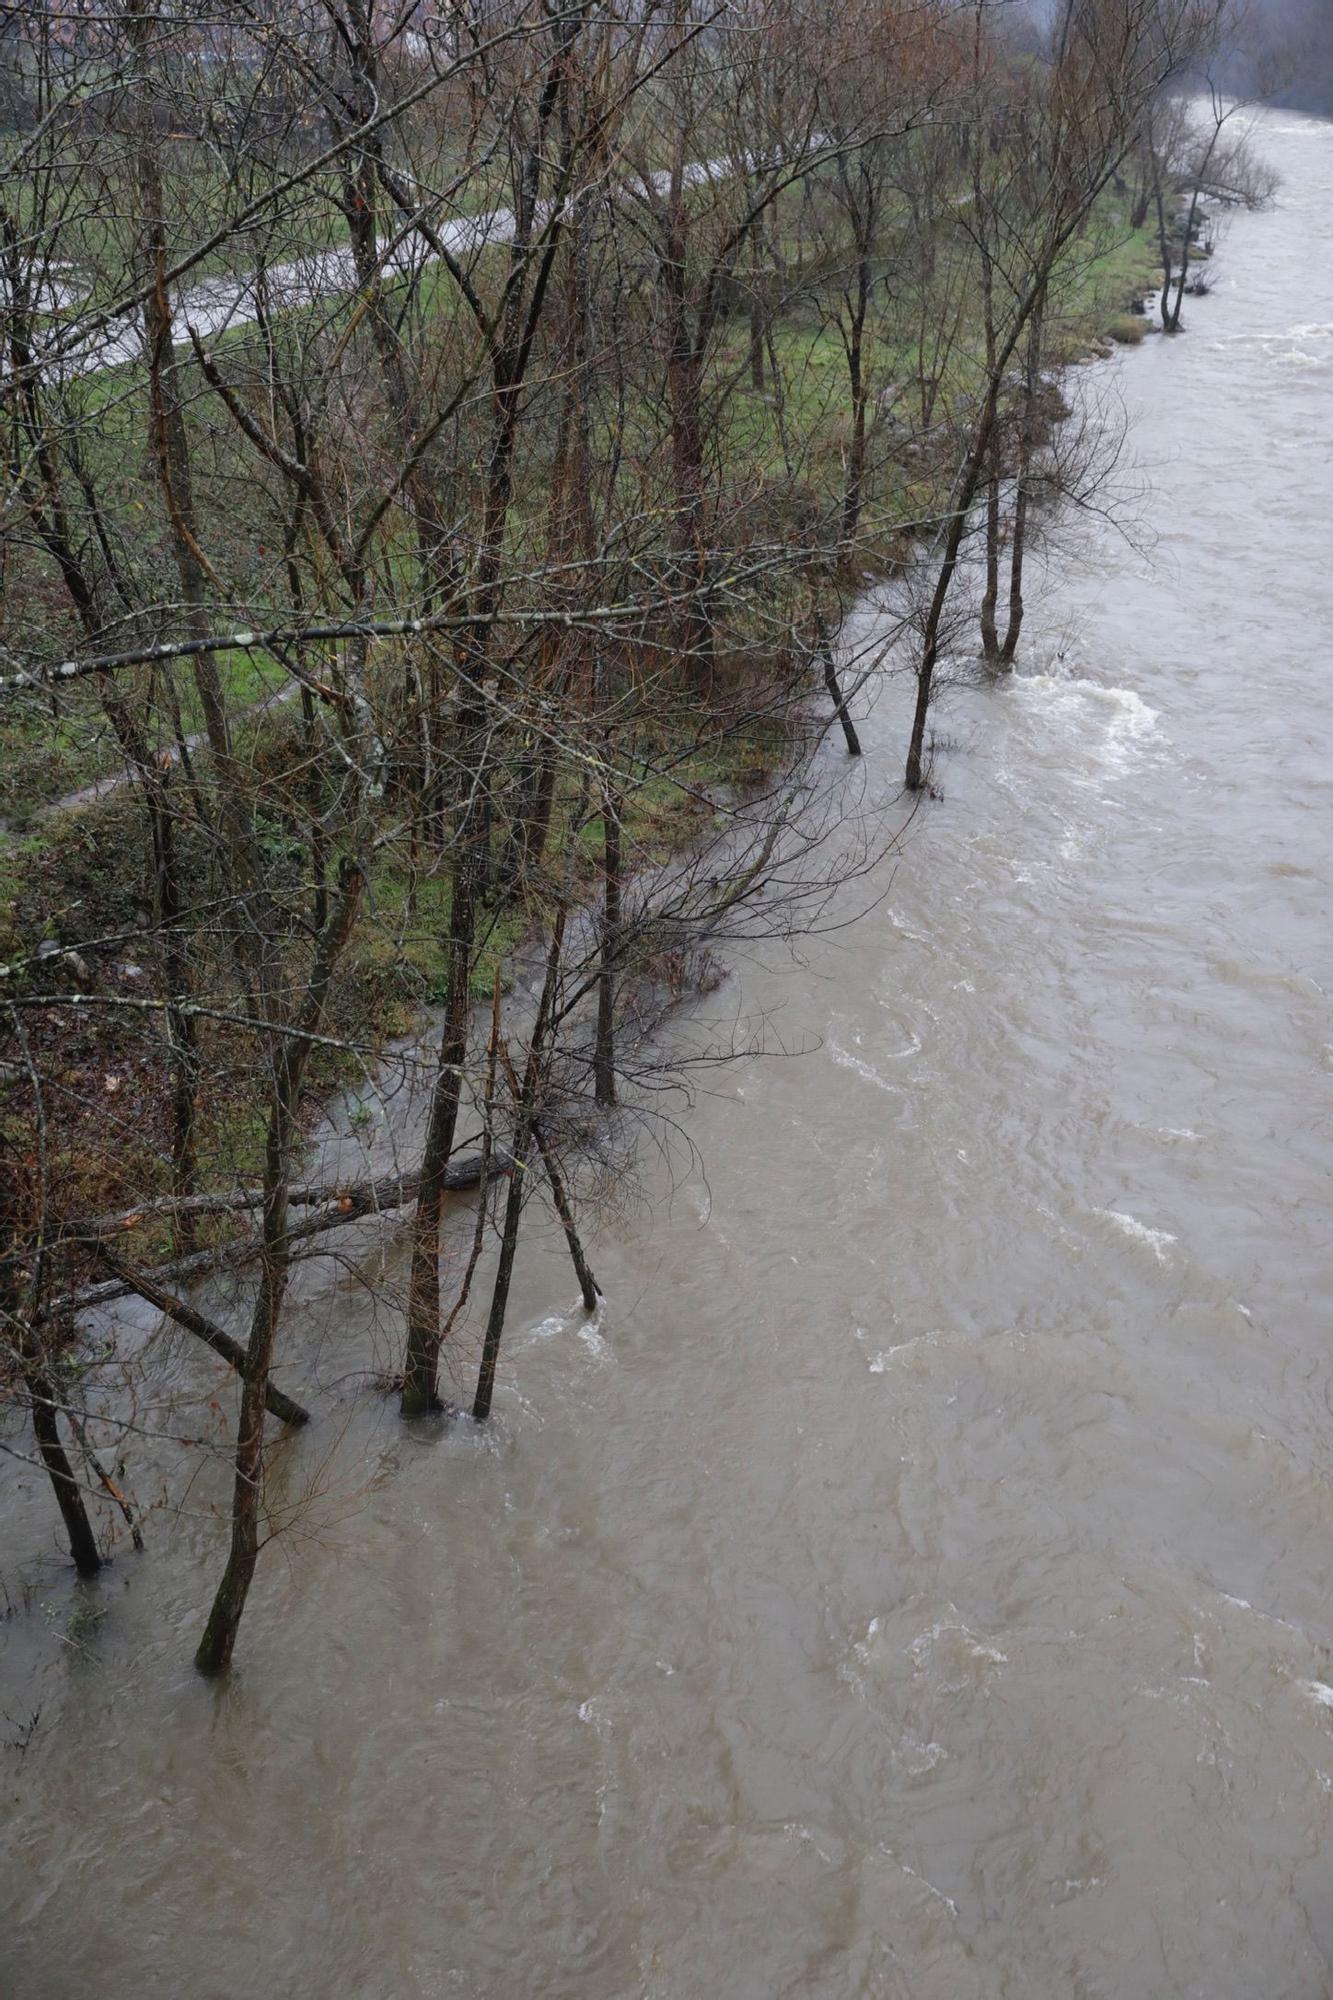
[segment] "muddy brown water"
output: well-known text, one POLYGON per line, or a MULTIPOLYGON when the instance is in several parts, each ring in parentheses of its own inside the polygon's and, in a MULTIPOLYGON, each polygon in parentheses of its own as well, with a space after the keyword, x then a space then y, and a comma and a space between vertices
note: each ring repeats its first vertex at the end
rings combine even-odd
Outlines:
MULTIPOLYGON (((1312 2000, 1333 1991, 1333 1226, 1330 1222, 1333 808, 1333 125, 1271 115, 1261 144, 1286 178, 1277 210, 1233 224, 1214 296, 1192 305, 1188 338, 1124 354, 1110 372, 1133 417, 1151 554, 1096 526, 1037 611, 1025 677, 947 698, 941 787, 864 920, 788 962, 748 960, 679 1032, 705 1039, 740 1012, 804 1055, 712 1072, 686 1122, 707 1176, 649 1161, 649 1200, 602 1229, 595 1258, 611 1302, 588 1326, 553 1235, 526 1245, 492 1431, 412 1436, 349 1376, 396 1335, 353 1269, 305 1272, 291 1338, 322 1415, 287 1463, 305 1518, 263 1561, 232 1680, 202 1685, 187 1662, 221 1555, 214 1471, 90 1592, 54 1567, 50 1496, 5 1472, 4 1733, 41 1711, 27 1750, 0 1750, 6 1825, 0 1904, 0 1988, 22 1999, 247 2000, 254 1995, 900 2000, 1178 1996, 1312 2000)), ((865 725, 868 791, 890 797, 903 743, 903 694, 888 687, 865 725)))

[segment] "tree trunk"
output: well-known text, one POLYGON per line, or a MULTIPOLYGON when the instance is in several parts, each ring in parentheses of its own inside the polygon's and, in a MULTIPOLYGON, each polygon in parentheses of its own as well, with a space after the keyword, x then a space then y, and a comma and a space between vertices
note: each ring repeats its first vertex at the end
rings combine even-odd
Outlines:
MULTIPOLYGON (((983 649, 987 663, 993 663, 998 653, 996 614, 999 587, 1000 467, 996 428, 992 422, 983 461, 986 467, 985 584, 980 616, 983 649)), ((973 211, 977 218, 986 368, 993 400, 998 398, 993 262, 986 228, 989 218, 979 166, 974 163, 973 186, 973 211)))
POLYGON ((260 1275, 245 1356, 235 1458, 230 1551, 194 1661, 199 1671, 211 1675, 224 1671, 230 1663, 259 1552, 264 1490, 264 1416, 269 1401, 271 1368, 289 1268, 289 1171, 303 1079, 312 1044, 309 1038, 319 1030, 334 969, 351 934, 365 881, 358 864, 345 862, 336 907, 318 947, 294 1034, 277 1040, 271 1060, 270 1102, 264 1156, 260 1275))
POLYGON ((91 1577, 102 1568, 102 1559, 87 1513, 81 1489, 73 1473, 59 1435, 56 1397, 49 1377, 35 1359, 26 1364, 24 1378, 28 1393, 35 1438, 61 1513, 75 1566, 80 1576, 91 1577))
POLYGON ((845 702, 836 669, 832 646, 826 634, 821 631, 819 645, 823 666, 823 677, 844 735, 848 754, 858 756, 862 753, 859 737, 845 702))
MULTIPOLYGON (((944 615, 957 566, 966 524, 989 452, 998 402, 999 380, 997 371, 992 377, 972 447, 958 483, 944 553, 923 632, 922 653, 917 674, 917 692, 905 771, 905 786, 912 791, 921 790, 925 782, 924 767, 925 734, 935 672, 938 662, 944 615)), ((1007 343, 998 365, 1006 365, 1017 334, 1007 343)))
POLYGON ((254 1309, 243 1377, 236 1449, 230 1553, 194 1660, 204 1674, 220 1673, 229 1665, 259 1553, 263 1486, 264 1421, 269 1374, 287 1275, 287 1107, 277 1094, 271 1109, 265 1172, 266 1197, 262 1225, 264 1248, 261 1264, 259 1295, 254 1309))
POLYGON ((1171 322, 1171 291, 1174 267, 1170 235, 1165 209, 1165 194, 1160 169, 1154 161, 1153 184, 1153 196, 1156 216, 1159 256, 1163 274, 1160 306, 1163 333, 1171 333, 1177 329, 1171 322))
MULTIPOLYGON (((149 446, 164 500, 173 554, 189 628, 197 638, 206 635, 209 568, 202 549, 194 496, 191 452, 173 347, 173 315, 166 287, 167 239, 159 141, 153 117, 154 36, 162 24, 153 0, 126 0, 126 30, 140 70, 133 132, 142 228, 140 264, 145 287, 143 322, 148 379, 149 446)), ((245 802, 249 796, 248 774, 234 755, 227 704, 217 662, 211 650, 192 655, 193 674, 216 772, 219 819, 226 832, 241 914, 233 933, 239 961, 252 977, 258 973, 267 915, 264 875, 245 802)))
POLYGON ((989 664, 996 664, 1000 652, 996 617, 999 588, 1000 485, 998 468, 992 450, 990 471, 986 482, 985 585, 980 611, 980 624, 984 657, 989 664))
POLYGON ((751 226, 749 244, 752 267, 749 313, 749 363, 751 387, 757 394, 765 390, 765 306, 758 269, 762 244, 762 218, 756 217, 751 226))
MULTIPOLYGON (((172 820, 165 800, 146 800, 154 853, 155 905, 162 936, 166 997, 164 1016, 171 1081, 172 1119, 172 1193, 183 1200, 197 1192, 198 1179, 195 1129, 199 1066, 195 1017, 180 1003, 188 997, 191 986, 187 937, 181 923, 181 899, 172 820)), ((196 1234, 187 1210, 174 1222, 175 1251, 186 1255, 196 1247, 196 1234)))
MULTIPOLYGON (((545 979, 532 1032, 523 1080, 516 1102, 516 1126, 513 1145, 513 1167, 506 1203, 501 1243, 472 1414, 475 1422, 484 1422, 490 1413, 498 1354, 503 1331, 524 1200, 529 1148, 533 1143, 543 1071, 545 1040, 554 1009, 568 905, 563 900, 557 913, 547 959, 545 979)), ((572 864, 573 842, 572 838, 566 866, 567 879, 572 864)), ((513 1072, 506 1051, 504 1062, 512 1080, 513 1072)))
POLYGON ((1044 295, 1035 305, 1028 337, 1022 425, 1020 435, 1011 552, 1008 621, 1000 658, 1003 666, 1011 666, 1015 658, 1025 611, 1022 587, 1026 548, 1026 528, 1029 505, 1029 486, 1037 433, 1037 407, 1040 386, 1044 308, 1044 295))
POLYGON ((609 787, 604 798, 604 888, 600 946, 597 1016, 594 1061, 594 1094, 597 1103, 612 1106, 616 1101, 615 1062, 615 1004, 617 967, 621 944, 622 898, 622 795, 609 787))
POLYGON ((498 333, 491 328, 492 410, 480 544, 471 595, 474 623, 459 645, 465 695, 460 708, 458 762, 461 807, 452 885, 445 1022, 422 1162, 421 1185, 413 1225, 406 1350, 400 1409, 404 1418, 423 1415, 440 1409, 437 1383, 440 1344, 439 1237, 445 1171, 455 1135, 467 1045, 471 964, 479 899, 488 871, 490 797, 487 776, 487 709, 482 684, 503 561, 504 536, 512 498, 513 462, 523 386, 559 240, 551 230, 538 256, 531 288, 524 288, 544 159, 544 139, 566 79, 566 60, 580 24, 563 19, 555 29, 555 49, 539 98, 534 138, 524 157, 514 232, 510 242, 508 300, 498 333))
POLYGON ((526 1157, 531 1139, 531 1107, 522 1104, 513 1142, 514 1169, 508 1190, 501 1242, 472 1413, 474 1421, 480 1423, 488 1419, 492 1404, 496 1368, 506 1314, 525 1192, 526 1157))
POLYGON ((688 677, 697 685, 707 681, 713 650, 712 630, 705 599, 707 561, 703 538, 702 345, 691 335, 686 270, 687 206, 684 193, 683 160, 679 153, 674 166, 665 240, 657 277, 664 301, 667 336, 666 386, 669 417, 673 500, 672 542, 678 565, 676 590, 682 601, 673 618, 688 677))
POLYGON ((550 1148, 539 1120, 533 1120, 532 1131, 541 1157, 556 1210, 564 1232, 580 1287, 584 1308, 590 1314, 595 1312, 600 1291, 589 1265, 576 1229, 573 1213, 558 1165, 550 1148))
POLYGON ((1080 210, 1045 244, 1043 260, 1029 289, 1015 309, 1008 334, 996 348, 988 337, 988 386, 969 452, 958 479, 952 501, 949 532, 923 632, 921 657, 917 674, 917 692, 905 771, 905 787, 915 792, 924 786, 925 733, 946 608, 967 523, 989 454, 996 421, 1002 376, 1033 314, 1044 297, 1052 268, 1074 232, 1075 224, 1098 194, 1105 179, 1090 189, 1080 210))
POLYGON ((843 501, 843 538, 850 545, 858 533, 864 493, 868 389, 864 365, 864 335, 870 296, 870 271, 867 249, 863 246, 858 262, 856 295, 852 313, 847 351, 852 418, 852 428, 843 501))
POLYGON ((707 685, 713 659, 713 629, 706 601, 707 557, 703 534, 703 460, 700 370, 696 355, 688 346, 673 353, 668 371, 675 526, 674 537, 679 566, 677 589, 683 600, 677 619, 679 642, 688 679, 697 686, 707 685))
POLYGON ((419 1417, 442 1409, 437 1384, 441 1331, 439 1277, 439 1239, 446 1169, 454 1145, 468 1042, 472 958, 475 936, 478 877, 484 858, 477 790, 474 786, 459 833, 452 880, 445 1019, 421 1166, 421 1180, 413 1222, 406 1350, 400 1408, 404 1418, 419 1417))

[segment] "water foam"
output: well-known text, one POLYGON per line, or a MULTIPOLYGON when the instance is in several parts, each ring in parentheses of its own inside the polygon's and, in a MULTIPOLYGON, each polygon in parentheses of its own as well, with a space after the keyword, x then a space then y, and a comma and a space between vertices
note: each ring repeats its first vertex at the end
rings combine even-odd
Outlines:
POLYGON ((884 1374, 888 1364, 898 1356, 909 1353, 920 1346, 934 1346, 940 1337, 937 1331, 929 1331, 916 1336, 903 1343, 888 1348, 877 1353, 869 1362, 869 1371, 873 1374, 884 1374))
POLYGON ((830 1055, 839 1066, 850 1069, 867 1081, 888 1094, 897 1094, 898 1086, 880 1075, 871 1065, 842 1047, 835 1038, 830 1037, 827 1043, 830 1055))
POLYGON ((1151 1247, 1159 1264, 1165 1265, 1168 1261, 1167 1248, 1177 1242, 1177 1237, 1169 1232, 1152 1229, 1125 1212, 1102 1208, 1094 1211, 1110 1222, 1123 1234, 1131 1239, 1151 1247))
POLYGON ((600 1361, 611 1358, 612 1352, 600 1330, 601 1312, 589 1319, 580 1305, 572 1312, 548 1314, 527 1331, 522 1344, 530 1345, 549 1340, 570 1331, 571 1325, 581 1343, 600 1361))
POLYGON ((942 1639, 955 1637, 959 1640, 961 1648, 971 1658, 983 1663, 1008 1664, 1008 1656, 997 1648, 982 1641, 958 1618, 940 1620, 912 1641, 908 1649, 918 1670, 923 1670, 930 1664, 936 1647, 942 1639))
POLYGON ((1013 685, 1029 692, 1040 705, 1044 720, 1064 724, 1081 748, 1090 751, 1101 769, 1113 775, 1130 769, 1141 755, 1142 747, 1160 739, 1159 713, 1131 688, 1108 685, 1082 677, 1053 674, 1033 674, 1020 677, 1013 685), (1100 737, 1089 742, 1087 724, 1090 714, 1101 719, 1100 737))

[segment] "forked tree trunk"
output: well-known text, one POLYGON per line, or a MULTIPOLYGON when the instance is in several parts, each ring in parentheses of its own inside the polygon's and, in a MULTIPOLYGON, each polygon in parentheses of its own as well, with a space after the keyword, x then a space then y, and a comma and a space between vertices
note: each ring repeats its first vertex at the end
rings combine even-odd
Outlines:
POLYGON ((1153 191, 1160 261, 1163 275, 1160 307, 1163 333, 1172 333, 1178 329, 1171 320, 1171 295, 1174 272, 1174 260, 1165 204, 1166 195, 1160 170, 1154 162, 1153 191))
POLYGON ((557 914, 547 961, 545 980, 533 1028, 524 1075, 515 1106, 516 1124, 512 1149, 513 1167, 506 1202, 501 1242, 472 1414, 475 1422, 484 1422, 490 1414, 499 1349, 504 1327, 526 1189, 529 1151, 535 1143, 534 1131, 544 1067, 545 1041, 554 1005, 568 905, 563 902, 557 914))
POLYGON ((523 281, 532 248, 547 135, 568 75, 566 66, 580 23, 571 18, 556 25, 554 50, 538 102, 535 134, 523 161, 514 232, 510 241, 508 302, 499 327, 489 331, 492 384, 492 424, 487 456, 481 540, 471 595, 472 626, 462 642, 461 665, 465 693, 459 716, 459 814, 451 900, 445 1021, 422 1161, 420 1190, 413 1222, 406 1347, 400 1408, 406 1419, 441 1409, 437 1383, 441 1341, 439 1243, 444 1176, 455 1135, 467 1047, 471 972, 479 900, 488 872, 491 805, 487 765, 487 707, 482 685, 503 564, 504 540, 512 498, 513 462, 523 388, 556 254, 558 235, 550 230, 538 253, 530 289, 523 281))
MULTIPOLYGON (((973 442, 955 492, 948 534, 922 636, 922 650, 917 672, 917 690, 905 772, 905 786, 912 791, 921 790, 925 782, 925 737, 935 672, 938 664, 945 612, 957 567, 968 516, 976 496, 990 448, 999 394, 998 372, 994 371, 973 442)), ((1007 365, 1017 333, 1006 345, 998 365, 1007 365)))

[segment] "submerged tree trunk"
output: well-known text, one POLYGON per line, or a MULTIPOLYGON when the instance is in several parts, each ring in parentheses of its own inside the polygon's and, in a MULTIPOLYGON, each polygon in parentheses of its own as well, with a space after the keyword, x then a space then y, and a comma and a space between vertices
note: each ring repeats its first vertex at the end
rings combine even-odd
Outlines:
POLYGON ((615 1064, 615 1008, 617 967, 621 944, 622 900, 622 796, 617 789, 607 788, 604 803, 604 887, 597 989, 597 1018, 594 1058, 594 1094, 597 1103, 612 1106, 616 1101, 615 1064))
POLYGON ((1174 333, 1181 331, 1183 303, 1191 253, 1193 235, 1197 224, 1201 193, 1200 187, 1196 184, 1193 189, 1182 235, 1181 252, 1175 279, 1174 299, 1170 303, 1168 320, 1168 284, 1163 293, 1163 330, 1174 333))
POLYGON ((35 1358, 24 1368, 34 1433, 41 1458, 50 1479, 63 1520, 74 1564, 80 1576, 91 1577, 102 1568, 102 1559, 80 1489, 59 1436, 57 1404, 51 1379, 35 1358))
POLYGON ((195 1658, 196 1667, 206 1675, 221 1672, 229 1665, 258 1557, 263 1499, 263 1431, 271 1364, 288 1269, 287 1230, 287 1123, 289 1111, 279 1084, 271 1107, 264 1173, 265 1200, 262 1219, 263 1250, 259 1293, 253 1312, 243 1377, 236 1450, 230 1551, 195 1658))
POLYGON ((540 1154, 554 1203, 570 1252, 585 1309, 590 1314, 595 1312, 600 1291, 590 1267, 577 1232, 573 1212, 559 1167, 539 1119, 533 1119, 532 1133, 540 1154))
MULTIPOLYGON (((999 648, 996 620, 999 586, 999 563, 1001 468, 997 427, 993 422, 983 460, 986 471, 985 584, 980 613, 983 652, 988 663, 995 663, 999 648)), ((998 397, 994 268, 987 228, 989 216, 979 164, 974 161, 973 186, 973 211, 977 218, 986 369, 993 397, 998 397)))
POLYGON ((831 642, 826 633, 820 631, 819 648, 822 660, 824 682, 834 706, 834 710, 842 729, 848 753, 853 756, 859 756, 862 752, 859 737, 847 707, 838 676, 831 642))
POLYGON ((50 1363, 33 1324, 41 1296, 46 1259, 43 1250, 45 1189, 39 1182, 36 1230, 30 1226, 24 1176, 17 1148, 0 1149, 0 1258, 0 1338, 11 1339, 27 1396, 36 1445, 62 1517, 72 1557, 80 1575, 93 1576, 103 1564, 78 1482, 73 1474, 59 1434, 57 1402, 50 1363), (24 1260, 31 1266, 28 1274, 20 1276, 24 1260))
POLYGON ((365 881, 359 862, 344 861, 336 906, 319 944, 294 1031, 278 1039, 271 1058, 270 1095, 262 1184, 260 1277, 245 1356, 237 1434, 230 1551, 195 1658, 196 1668, 209 1676, 226 1670, 230 1662, 261 1545, 260 1531, 264 1499, 264 1416, 269 1404, 272 1363, 289 1270, 289 1174, 302 1086, 312 1044, 322 1020, 333 972, 352 933, 365 881))
POLYGON ((405 1419, 431 1414, 442 1408, 437 1385, 441 1338, 439 1244, 446 1170, 455 1139, 468 1043, 470 988, 480 873, 485 861, 479 779, 464 807, 452 874, 445 1017, 421 1167, 420 1184, 413 1221, 406 1349, 400 1407, 405 1419))
POLYGON ((1038 432, 1037 410, 1041 377, 1044 304, 1044 295, 1036 302, 1028 335, 1022 424, 1020 434, 1011 549, 1008 621, 999 659, 1004 666, 1011 666, 1015 658, 1025 611, 1022 588, 1026 548, 1031 474, 1038 432))
POLYGON ((531 1105, 522 1104, 513 1142, 514 1168, 508 1191, 498 1260, 472 1413, 474 1421, 480 1423, 488 1419, 492 1404, 496 1369, 505 1320, 525 1194, 526 1158, 531 1140, 531 1105))
POLYGON ((34 1338, 24 1335, 22 1366, 32 1420, 32 1433, 53 1491, 79 1576, 95 1576, 102 1567, 102 1558, 80 1487, 70 1467, 70 1459, 60 1439, 60 1409, 50 1374, 34 1338))
POLYGON ((995 454, 992 450, 990 471, 986 481, 985 584, 980 610, 980 623, 983 651, 986 661, 992 665, 997 662, 1000 649, 997 626, 1000 556, 1000 502, 1001 484, 995 454))
MULTIPOLYGON (((484 1422, 489 1416, 526 1190, 529 1150, 533 1144, 544 1068, 546 1037, 554 1009, 568 905, 563 900, 556 917, 547 959, 545 979, 530 1040, 528 1057, 515 1105, 516 1124, 512 1148, 513 1168, 506 1201, 501 1242, 472 1414, 475 1422, 484 1422)), ((506 1054, 506 1069, 514 1076, 506 1054)))
POLYGON ((957 484, 945 547, 922 634, 922 648, 917 674, 917 690, 904 781, 908 790, 919 791, 925 783, 925 736, 930 703, 941 644, 945 612, 956 571, 968 519, 987 460, 996 418, 999 390, 999 368, 1006 364, 1019 334, 1016 330, 1006 345, 994 370, 970 451, 957 484))
POLYGON ((1003 373, 1043 299, 1056 263, 1113 170, 1113 162, 1082 192, 1078 203, 1044 242, 1028 289, 1015 305, 1003 340, 997 340, 990 308, 989 267, 983 257, 983 286, 987 302, 987 389, 972 436, 971 445, 955 485, 945 545, 923 630, 914 711, 905 770, 905 787, 915 792, 925 784, 925 739, 930 704, 941 645, 945 613, 956 572, 967 522, 989 459, 996 422, 1003 373))
POLYGON ((1174 260, 1166 208, 1166 194, 1161 167, 1154 154, 1152 188, 1160 262, 1163 276, 1160 306, 1163 333, 1171 333, 1179 329, 1171 322, 1171 294, 1174 272, 1174 260))
MULTIPOLYGON (((445 1022, 422 1162, 419 1196, 413 1222, 406 1347, 400 1409, 405 1419, 440 1410, 437 1382, 441 1341, 439 1243, 444 1176, 455 1135, 467 1049, 471 970, 479 903, 489 871, 490 792, 487 705, 482 683, 493 635, 491 620, 500 592, 505 536, 512 500, 514 458, 524 385, 560 239, 554 225, 539 245, 533 243, 549 129, 568 82, 568 64, 581 22, 570 16, 555 24, 552 53, 537 105, 534 132, 524 154, 508 267, 507 302, 498 327, 485 330, 491 363, 491 426, 486 465, 480 541, 470 597, 471 626, 461 641, 459 663, 463 688, 457 749, 459 813, 452 881, 445 1022)), ((569 168, 570 140, 561 147, 560 174, 569 168)))

